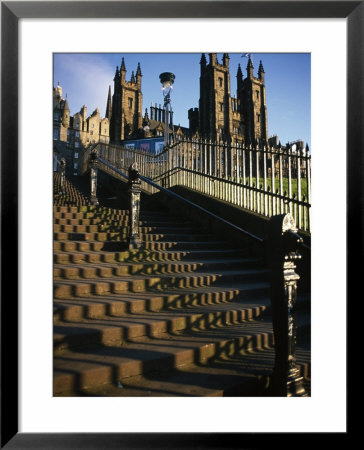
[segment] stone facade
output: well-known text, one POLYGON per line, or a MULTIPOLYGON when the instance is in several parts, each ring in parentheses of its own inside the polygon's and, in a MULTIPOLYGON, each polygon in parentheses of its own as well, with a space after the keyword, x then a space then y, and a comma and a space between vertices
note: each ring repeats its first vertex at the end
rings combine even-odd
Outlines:
POLYGON ((53 90, 53 133, 54 151, 58 159, 65 156, 67 163, 67 169, 68 173, 77 174, 79 161, 84 148, 91 144, 95 144, 99 142, 109 143, 110 128, 109 119, 100 117, 100 113, 98 108, 87 118, 87 108, 84 104, 79 112, 71 117, 67 98, 63 99, 61 86, 58 84, 53 90))
POLYGON ((129 138, 142 137, 142 94, 141 87, 142 75, 139 63, 135 75, 133 71, 129 82, 125 79, 126 73, 125 63, 123 57, 120 70, 117 66, 114 78, 114 93, 112 99, 112 111, 110 123, 110 138, 111 142, 116 143, 129 138))

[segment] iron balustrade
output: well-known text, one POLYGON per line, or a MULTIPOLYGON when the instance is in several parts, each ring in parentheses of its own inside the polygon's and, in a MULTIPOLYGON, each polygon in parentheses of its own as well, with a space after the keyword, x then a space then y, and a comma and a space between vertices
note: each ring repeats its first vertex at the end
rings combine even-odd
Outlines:
MULTIPOLYGON (((284 213, 291 213, 299 229, 310 232, 311 182, 311 156, 304 151, 298 150, 246 146, 236 143, 216 142, 204 140, 192 140, 180 139, 158 154, 153 154, 146 150, 134 149, 108 144, 98 143, 95 147, 100 157, 115 167, 126 171, 132 163, 137 162, 141 175, 158 182, 164 187, 184 186, 225 201, 259 214, 269 217, 284 213), (305 189, 306 195, 302 194, 305 189)), ((88 158, 90 150, 86 150, 84 160, 88 158)))

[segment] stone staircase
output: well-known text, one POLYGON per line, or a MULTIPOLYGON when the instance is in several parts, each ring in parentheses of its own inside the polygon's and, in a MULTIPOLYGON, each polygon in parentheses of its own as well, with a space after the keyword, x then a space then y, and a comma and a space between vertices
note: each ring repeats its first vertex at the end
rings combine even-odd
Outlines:
MULTIPOLYGON (((54 396, 220 396, 224 395, 257 396, 267 395, 274 359, 274 351, 267 272, 259 258, 237 248, 228 240, 200 230, 190 221, 158 211, 141 211, 140 232, 143 244, 140 250, 131 252, 126 249, 128 211, 104 206, 87 206, 79 190, 79 206, 54 205, 54 396)), ((297 351, 298 361, 309 391, 310 363, 309 345, 306 339, 297 351)), ((76 193, 78 189, 69 181, 64 201, 68 201, 68 192, 76 193)))
POLYGON ((87 191, 87 181, 79 177, 73 177, 73 179, 77 184, 81 183, 82 185, 81 189, 74 184, 71 180, 66 178, 64 188, 65 193, 63 195, 61 192, 61 178, 59 172, 54 172, 53 181, 53 190, 54 206, 77 206, 90 205, 90 201, 86 193, 87 191))

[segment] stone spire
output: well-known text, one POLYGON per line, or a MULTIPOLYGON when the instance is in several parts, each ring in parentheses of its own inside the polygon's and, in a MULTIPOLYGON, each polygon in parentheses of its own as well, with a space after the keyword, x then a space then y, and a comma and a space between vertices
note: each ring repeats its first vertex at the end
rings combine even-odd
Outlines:
POLYGON ((138 76, 142 76, 141 67, 140 68, 140 64, 138 61, 138 64, 136 74, 138 76))
POLYGON ((215 64, 216 66, 217 60, 217 54, 215 53, 210 53, 209 56, 210 64, 214 66, 215 64))
POLYGON ((239 91, 242 85, 243 79, 243 75, 240 64, 238 64, 238 68, 236 78, 237 76, 237 88, 239 91))
POLYGON ((200 61, 201 69, 206 67, 207 63, 205 53, 202 53, 202 55, 200 61))
POLYGON ((240 64, 238 64, 237 77, 239 79, 243 79, 243 75, 240 64))
POLYGON ((249 58, 246 70, 247 70, 247 76, 250 78, 254 77, 253 76, 253 66, 252 61, 250 55, 249 58))
POLYGON ((114 81, 120 78, 120 75, 119 68, 120 67, 116 66, 115 76, 114 77, 114 81))
POLYGON ((260 62, 260 63, 258 71, 258 75, 260 80, 264 80, 264 73, 265 73, 262 63, 261 59, 260 62))
POLYGON ((140 66, 140 63, 138 63, 136 74, 136 81, 139 86, 141 86, 142 74, 140 66))
POLYGON ((126 68, 125 66, 124 57, 122 57, 121 67, 120 70, 120 74, 122 82, 126 81, 125 80, 126 68))
POLYGON ((111 120, 112 110, 111 91, 111 87, 109 84, 109 88, 107 101, 105 117, 110 120, 111 120))
POLYGON ((223 56, 223 66, 225 67, 229 67, 229 58, 230 60, 228 53, 224 53, 223 56))

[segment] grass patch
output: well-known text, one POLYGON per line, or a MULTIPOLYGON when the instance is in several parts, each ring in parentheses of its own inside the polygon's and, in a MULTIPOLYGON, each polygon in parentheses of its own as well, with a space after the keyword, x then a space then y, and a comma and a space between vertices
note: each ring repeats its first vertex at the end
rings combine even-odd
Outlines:
MULTIPOLYGON (((301 178, 301 200, 304 196, 307 200, 307 179, 301 178)), ((292 190, 292 194, 297 198, 298 194, 298 183, 297 179, 292 178, 291 183, 292 190)), ((259 185, 257 186, 256 177, 252 177, 252 182, 253 186, 261 188, 263 189, 264 185, 264 179, 259 177, 259 185)), ((288 178, 283 178, 283 192, 286 192, 287 196, 289 191, 288 188, 289 184, 288 182, 288 178)), ((280 193, 280 184, 279 179, 275 179, 274 193, 280 193)), ((267 185, 272 193, 272 182, 271 178, 267 178, 267 185)), ((246 185, 249 186, 250 184, 250 178, 246 176, 246 185)), ((241 177, 240 182, 243 183, 243 179, 241 177)))

